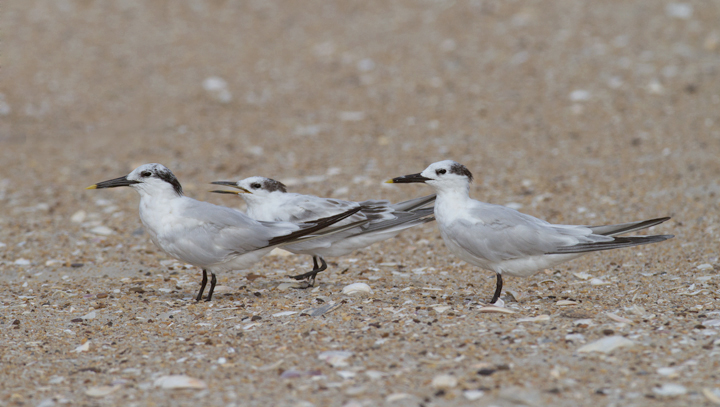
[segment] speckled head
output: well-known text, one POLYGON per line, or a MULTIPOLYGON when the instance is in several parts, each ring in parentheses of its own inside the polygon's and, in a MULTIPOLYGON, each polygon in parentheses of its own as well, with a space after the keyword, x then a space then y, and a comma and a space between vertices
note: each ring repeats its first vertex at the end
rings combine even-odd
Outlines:
POLYGON ((172 191, 178 196, 183 196, 182 186, 174 175, 168 168, 161 164, 153 163, 141 165, 126 176, 98 183, 87 188, 88 189, 96 189, 111 188, 123 186, 129 186, 138 191, 147 193, 166 190, 172 191))
POLYGON ((425 183, 432 186, 439 191, 451 190, 459 188, 463 188, 469 191, 469 185, 473 178, 472 173, 463 165, 451 160, 444 160, 432 164, 426 168, 423 172, 395 178, 387 182, 392 183, 425 183))

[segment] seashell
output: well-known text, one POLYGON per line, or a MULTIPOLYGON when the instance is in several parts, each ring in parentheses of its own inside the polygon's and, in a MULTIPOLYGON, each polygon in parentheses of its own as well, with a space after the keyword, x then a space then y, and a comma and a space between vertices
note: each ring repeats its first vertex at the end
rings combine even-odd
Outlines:
POLYGON ((453 376, 445 374, 443 374, 434 377, 432 381, 432 386, 437 389, 448 389, 453 388, 457 386, 458 382, 457 378, 453 376))
POLYGON ((113 230, 106 226, 97 226, 89 230, 89 232, 95 234, 103 236, 107 236, 111 235, 115 233, 113 230))
POLYGON ((576 273, 573 273, 573 275, 577 278, 581 280, 588 280, 592 278, 592 275, 591 275, 586 272, 580 272, 576 273))
POLYGON ((92 387, 86 390, 85 394, 91 397, 104 397, 116 391, 122 387, 121 385, 116 385, 112 386, 106 386, 92 387))
POLYGON ((593 342, 583 346, 577 350, 578 353, 582 353, 597 352, 607 353, 611 352, 616 349, 623 347, 631 347, 635 345, 635 342, 624 337, 620 336, 609 336, 593 342))
POLYGON ((720 394, 716 390, 714 391, 708 388, 703 388, 702 391, 703 395, 711 402, 717 405, 720 405, 720 394))
POLYGON ((81 345, 75 348, 72 352, 80 353, 82 352, 89 351, 90 347, 90 342, 89 340, 87 341, 81 345))
POLYGON ((271 315, 274 317, 279 317, 292 315, 297 313, 297 311, 283 311, 271 315))
POLYGON ((441 314, 448 310, 452 309, 451 308, 450 306, 436 306, 432 308, 438 313, 441 314))
POLYGON ((617 322, 629 324, 633 324, 635 322, 631 320, 623 317, 621 317, 613 313, 607 313, 606 315, 611 319, 617 322))
POLYGON ((322 360, 334 367, 342 367, 350 365, 346 360, 353 355, 353 352, 345 351, 327 351, 319 354, 318 359, 322 360))
POLYGON ((484 395, 484 392, 480 390, 467 390, 463 392, 463 395, 467 400, 472 401, 476 400, 480 398, 484 395))
POLYGON ((405 393, 395 393, 388 395, 385 400, 388 404, 389 403, 401 400, 408 398, 412 398, 413 397, 409 394, 405 393))
POLYGON ((362 283, 354 283, 349 285, 348 285, 343 288, 342 293, 346 295, 353 295, 357 294, 362 295, 369 295, 373 293, 373 292, 369 285, 362 283))
POLYGON ((507 308, 490 305, 488 306, 484 306, 477 309, 478 312, 485 313, 496 313, 513 314, 516 312, 512 310, 507 308))
POLYGON ((683 386, 678 384, 663 384, 662 386, 653 388, 652 391, 657 395, 665 397, 671 397, 683 395, 687 393, 687 389, 683 386))
POLYGON ((575 301, 569 300, 560 300, 556 302, 556 305, 561 306, 567 306, 578 305, 579 303, 575 301))
POLYGON ((518 323, 523 322, 542 322, 550 320, 550 316, 548 315, 542 314, 544 315, 539 315, 535 317, 521 318, 515 321, 516 322, 518 323))
POLYGON ((201 380, 197 379, 184 375, 170 375, 168 376, 162 376, 158 378, 154 381, 154 387, 160 387, 164 389, 204 389, 207 387, 206 383, 201 380))

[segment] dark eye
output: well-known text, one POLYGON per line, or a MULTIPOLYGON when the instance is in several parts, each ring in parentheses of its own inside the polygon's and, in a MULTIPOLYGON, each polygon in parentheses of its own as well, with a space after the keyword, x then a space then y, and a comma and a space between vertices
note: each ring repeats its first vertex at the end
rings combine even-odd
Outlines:
POLYGON ((258 183, 253 183, 252 185, 251 183, 251 188, 256 189, 260 188, 262 186, 258 183))
POLYGON ((143 177, 149 177, 153 174, 149 171, 144 171, 139 174, 143 177))
POLYGON ((446 172, 446 170, 444 169, 438 169, 437 171, 436 169, 436 174, 439 175, 445 174, 446 172))

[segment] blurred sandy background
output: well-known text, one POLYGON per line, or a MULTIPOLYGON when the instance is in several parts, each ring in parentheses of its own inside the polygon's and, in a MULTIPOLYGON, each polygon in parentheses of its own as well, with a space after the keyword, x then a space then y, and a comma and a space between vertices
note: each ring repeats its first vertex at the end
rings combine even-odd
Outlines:
MULTIPOLYGON (((190 197, 239 207, 237 199, 208 194, 210 181, 260 175, 286 181, 293 191, 352 199, 386 198, 395 201, 430 192, 423 186, 382 186, 389 177, 418 172, 434 161, 451 158, 466 165, 477 177, 471 192, 476 199, 513 206, 555 223, 613 223, 667 215, 674 218, 656 232, 676 234, 676 239, 653 247, 587 256, 564 267, 558 281, 573 281, 571 272, 627 270, 618 283, 578 298, 594 299, 600 308, 630 306, 621 282, 650 288, 638 300, 648 312, 673 318, 674 313, 694 308, 693 317, 661 337, 692 335, 700 314, 711 320, 717 294, 720 170, 720 3, 651 1, 392 1, 54 1, 9 0, 1 4, 0 95, 0 274, 10 288, 4 294, 1 343, 5 366, 22 366, 37 353, 20 344, 39 341, 65 357, 81 340, 27 339, 37 331, 11 330, 11 324, 37 300, 24 298, 28 274, 46 273, 30 281, 38 294, 43 278, 85 272, 84 283, 64 290, 93 293, 121 286, 117 279, 94 280, 110 266, 135 274, 138 266, 160 271, 164 255, 129 251, 130 246, 151 245, 138 230, 137 196, 129 191, 84 191, 86 185, 125 174, 142 163, 161 162, 173 170, 190 197), (661 270, 665 277, 639 277, 661 270), (57 265, 84 263, 80 270, 57 265)), ((471 355, 454 371, 462 385, 440 392, 429 384, 445 367, 418 367, 414 383, 399 385, 395 376, 366 385, 381 390, 355 394, 344 387, 317 390, 318 382, 307 379, 311 390, 275 393, 259 383, 257 405, 296 405, 299 400, 317 405, 346 405, 471 403, 461 390, 482 387, 486 394, 473 404, 627 405, 664 402, 696 405, 713 402, 702 389, 718 387, 713 347, 703 348, 712 336, 659 363, 667 368, 693 358, 698 363, 672 378, 688 391, 670 400, 654 390, 670 379, 647 367, 648 375, 619 377, 620 366, 597 373, 586 359, 566 363, 570 370, 580 369, 590 382, 558 387, 537 378, 537 371, 512 368, 512 379, 477 385, 462 376, 483 360, 471 355), (506 383, 535 393, 519 402, 502 395, 506 383), (629 386, 636 379, 636 388, 602 394, 597 388, 629 386)), ((491 275, 460 264, 448 255, 435 228, 429 225, 355 257, 368 264, 390 261, 454 271, 438 280, 427 274, 419 284, 466 288, 476 301, 492 293, 491 275), (423 239, 431 246, 418 255, 407 248, 423 239)), ((88 386, 112 384, 113 373, 87 373, 89 382, 67 378, 58 385, 47 385, 51 372, 39 370, 29 382, 16 369, 6 370, 0 404, 38 405, 42 401, 87 405, 118 403, 138 388, 128 384, 108 398, 92 399, 82 393, 88 386)), ((215 398, 233 380, 209 377, 207 365, 186 373, 211 381, 209 405, 241 404, 242 396, 215 398)), ((529 295, 559 295, 560 286, 531 286, 548 277, 543 275, 531 280, 508 279, 505 287, 529 295)), ((257 269, 299 267, 305 257, 272 258, 257 269)), ((516 316, 478 315, 468 308, 462 312, 512 330, 516 316)), ((551 301, 537 304, 537 313, 556 315, 559 308, 551 301)), ((460 338, 463 328, 471 338, 476 328, 469 322, 447 332, 460 338)), ((390 346, 374 357, 390 360, 403 353, 390 346)), ((387 272, 383 279, 390 287, 410 284, 387 272)), ((242 275, 226 275, 224 284, 239 287, 242 275)), ((339 276, 338 288, 357 279, 351 272, 339 276)), ((314 298, 309 292, 292 292, 293 299, 314 298)), ((88 304, 74 305, 78 312, 88 313, 88 304)), ((378 299, 393 297, 376 288, 378 299)))

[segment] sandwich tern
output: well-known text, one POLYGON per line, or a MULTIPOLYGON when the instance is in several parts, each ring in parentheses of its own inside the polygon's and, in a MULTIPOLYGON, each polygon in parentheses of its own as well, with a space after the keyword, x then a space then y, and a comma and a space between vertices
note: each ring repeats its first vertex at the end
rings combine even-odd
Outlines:
POLYGON ((357 202, 287 192, 286 186, 278 181, 263 177, 251 177, 236 182, 230 181, 217 181, 212 184, 234 187, 240 191, 214 191, 212 192, 236 194, 243 198, 247 205, 247 214, 254 219, 266 221, 306 222, 339 213, 358 206, 363 209, 337 224, 340 225, 365 220, 369 221, 361 226, 322 238, 282 247, 292 253, 312 255, 313 260, 313 270, 303 274, 288 277, 298 280, 307 279, 309 287, 314 285, 316 275, 327 268, 325 257, 343 256, 353 251, 393 237, 408 228, 431 221, 433 209, 422 207, 434 201, 435 195, 425 196, 394 204, 384 200, 372 200, 357 202))
POLYGON ((675 236, 663 235, 620 237, 614 236, 651 227, 671 219, 666 217, 614 225, 594 226, 559 225, 550 223, 504 206, 490 204, 471 199, 469 195, 469 186, 473 176, 465 166, 450 160, 432 163, 423 172, 394 178, 385 182, 392 183, 425 183, 434 188, 437 194, 434 212, 443 240, 451 252, 468 263, 495 272, 497 278, 496 289, 490 303, 495 304, 502 292, 502 274, 517 277, 527 277, 539 270, 552 267, 590 252, 661 242, 675 236))
POLYGON ((354 227, 360 224, 352 223, 344 227, 326 228, 360 211, 360 207, 346 208, 339 214, 298 224, 287 222, 260 222, 237 210, 200 201, 184 196, 181 185, 171 171, 161 164, 143 164, 127 175, 95 184, 86 189, 99 189, 129 186, 140 194, 139 212, 140 218, 153 243, 172 257, 201 268, 203 272, 203 279, 196 300, 200 301, 207 283, 207 271, 211 273, 211 284, 206 300, 210 302, 216 283, 216 273, 246 268, 257 261, 276 246, 282 246, 322 237, 330 233, 341 232, 350 226, 354 227))

